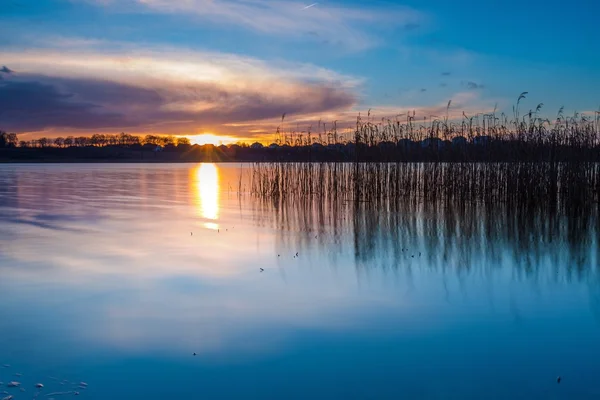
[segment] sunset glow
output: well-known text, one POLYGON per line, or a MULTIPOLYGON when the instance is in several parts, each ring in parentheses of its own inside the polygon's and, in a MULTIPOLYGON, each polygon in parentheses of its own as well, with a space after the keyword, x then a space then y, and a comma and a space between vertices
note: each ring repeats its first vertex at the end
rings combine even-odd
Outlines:
POLYGON ((205 134, 189 136, 188 137, 190 140, 191 144, 203 145, 210 144, 217 146, 223 144, 225 145, 237 142, 240 139, 229 136, 224 136, 218 135, 211 133, 203 133, 205 134))

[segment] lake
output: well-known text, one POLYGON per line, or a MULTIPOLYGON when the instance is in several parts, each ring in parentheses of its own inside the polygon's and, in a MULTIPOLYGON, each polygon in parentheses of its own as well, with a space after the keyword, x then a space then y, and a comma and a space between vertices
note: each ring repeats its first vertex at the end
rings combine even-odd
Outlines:
POLYGON ((284 201, 254 197, 248 192, 251 166, 235 164, 24 164, 0 165, 0 381, 14 398, 69 397, 77 392, 85 399, 222 399, 226 398, 347 399, 451 398, 462 399, 589 399, 600 398, 600 254, 597 208, 551 212, 533 205, 523 209, 481 204, 424 203, 409 198, 397 208, 340 202, 330 204, 303 198, 284 201), (25 392, 5 386, 10 381, 19 381, 25 392))

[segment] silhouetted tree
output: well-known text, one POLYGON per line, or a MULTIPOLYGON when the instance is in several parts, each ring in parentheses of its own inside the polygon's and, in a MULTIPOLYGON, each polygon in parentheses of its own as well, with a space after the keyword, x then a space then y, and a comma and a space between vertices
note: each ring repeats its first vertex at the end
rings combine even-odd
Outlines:
POLYGON ((18 138, 16 133, 9 133, 2 131, 0 131, 0 148, 5 148, 16 147, 18 143, 18 138))
POLYGON ((65 143, 65 139, 62 137, 58 137, 54 139, 54 145, 58 147, 64 147, 65 143))
POLYGON ((83 136, 82 137, 78 137, 74 139, 74 142, 76 146, 80 147, 84 147, 89 145, 90 143, 90 138, 83 136))
POLYGON ((143 140, 142 143, 144 144, 159 145, 161 141, 159 137, 154 135, 146 135, 143 140))
POLYGON ((188 146, 191 144, 190 139, 186 137, 178 137, 177 140, 177 145, 180 146, 184 145, 185 147, 186 145, 188 146))
POLYGON ((90 139, 90 143, 94 146, 105 146, 107 143, 107 139, 105 135, 101 134, 93 134, 90 139))

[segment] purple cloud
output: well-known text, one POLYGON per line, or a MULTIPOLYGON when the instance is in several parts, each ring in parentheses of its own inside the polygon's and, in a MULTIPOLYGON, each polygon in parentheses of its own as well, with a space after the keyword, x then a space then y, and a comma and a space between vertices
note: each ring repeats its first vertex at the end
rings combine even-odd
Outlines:
POLYGON ((302 114, 331 111, 351 107, 356 101, 354 95, 344 90, 329 86, 307 83, 301 88, 280 95, 253 90, 242 90, 229 87, 222 87, 214 83, 195 83, 183 88, 146 88, 114 82, 103 81, 86 78, 62 78, 23 74, 17 79, 0 81, 0 107, 3 129, 19 132, 36 131, 52 128, 95 129, 109 129, 142 128, 159 124, 173 124, 180 127, 217 126, 239 122, 263 120, 279 116, 283 113, 302 114))

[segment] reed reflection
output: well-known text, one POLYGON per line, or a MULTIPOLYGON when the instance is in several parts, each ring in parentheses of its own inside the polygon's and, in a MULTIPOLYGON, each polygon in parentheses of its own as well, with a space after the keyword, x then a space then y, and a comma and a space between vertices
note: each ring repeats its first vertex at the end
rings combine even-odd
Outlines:
POLYGON ((442 199, 426 201, 408 196, 401 201, 349 202, 333 199, 284 198, 254 201, 254 213, 262 225, 272 224, 278 231, 277 243, 281 248, 280 252, 316 249, 334 262, 336 257, 350 252, 357 271, 379 268, 390 270, 425 268, 461 275, 482 272, 500 271, 507 272, 516 279, 539 280, 558 282, 596 282, 600 265, 599 225, 598 208, 592 203, 574 208, 555 207, 551 204, 540 203, 528 206, 518 206, 503 204, 487 204, 483 202, 449 202, 442 199))
POLYGON ((204 224, 206 228, 215 230, 219 227, 216 221, 219 219, 219 204, 220 198, 219 169, 214 163, 203 163, 192 170, 191 177, 191 185, 193 189, 194 201, 199 216, 207 220, 204 224))

